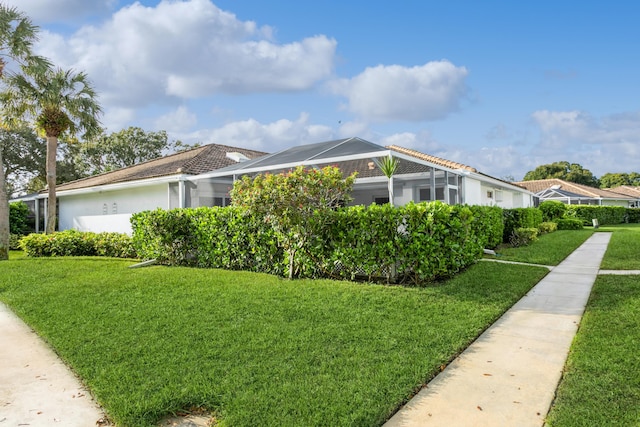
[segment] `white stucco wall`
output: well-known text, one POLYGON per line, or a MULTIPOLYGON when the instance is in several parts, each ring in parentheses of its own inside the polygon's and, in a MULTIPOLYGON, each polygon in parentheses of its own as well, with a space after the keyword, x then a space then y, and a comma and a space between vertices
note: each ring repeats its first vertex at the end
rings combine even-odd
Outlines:
POLYGON ((159 184, 151 186, 102 192, 97 191, 89 193, 73 195, 59 195, 59 230, 76 229, 82 231, 91 231, 95 232, 110 231, 128 233, 132 232, 129 220, 131 214, 146 210, 152 210, 158 208, 168 208, 168 190, 167 184, 159 184))

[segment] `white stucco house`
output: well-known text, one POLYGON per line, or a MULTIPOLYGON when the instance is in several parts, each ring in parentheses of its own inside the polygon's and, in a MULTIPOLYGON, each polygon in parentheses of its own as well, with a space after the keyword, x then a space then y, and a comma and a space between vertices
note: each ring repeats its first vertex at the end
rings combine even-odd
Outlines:
MULTIPOLYGON (((389 199, 388 180, 377 164, 382 157, 394 157, 400 161, 393 179, 394 205, 403 205, 410 202, 439 200, 450 204, 493 205, 509 208, 534 206, 534 194, 522 187, 484 174, 469 166, 397 146, 383 146, 355 137, 292 147, 272 154, 215 144, 208 145, 119 170, 61 185, 57 189, 59 205, 59 230, 76 228, 83 231, 108 231, 131 232, 129 220, 132 213, 159 208, 214 206, 225 206, 230 203, 229 192, 235 180, 242 176, 267 172, 276 173, 301 165, 309 167, 338 166, 346 176, 354 171, 358 172, 354 187, 352 204, 388 203, 389 199)), ((45 193, 33 196, 32 206, 44 206, 45 193)), ((35 209, 38 217, 47 217, 41 209, 35 209)))

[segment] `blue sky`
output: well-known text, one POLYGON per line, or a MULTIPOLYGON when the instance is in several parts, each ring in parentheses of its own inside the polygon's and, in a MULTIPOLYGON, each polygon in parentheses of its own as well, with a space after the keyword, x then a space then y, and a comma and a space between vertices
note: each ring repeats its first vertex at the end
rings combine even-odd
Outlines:
POLYGON ((393 143, 470 165, 492 176, 522 178, 525 172, 545 163, 564 160, 581 164, 598 176, 608 172, 640 171, 640 25, 640 2, 628 1, 422 1, 387 2, 357 1, 167 0, 163 1, 87 0, 2 0, 25 11, 42 30, 38 51, 62 67, 86 71, 98 90, 105 112, 102 122, 110 132, 134 125, 147 130, 166 130, 172 138, 186 142, 217 143, 273 151, 296 145, 356 135, 382 145, 393 143))

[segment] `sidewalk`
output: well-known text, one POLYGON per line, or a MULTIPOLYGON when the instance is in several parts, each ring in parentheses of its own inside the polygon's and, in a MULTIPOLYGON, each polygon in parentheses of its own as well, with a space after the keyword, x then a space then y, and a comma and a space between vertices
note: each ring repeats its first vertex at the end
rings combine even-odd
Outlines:
POLYGON ((508 311, 386 423, 384 427, 453 426, 496 426, 541 427, 554 397, 571 344, 576 332, 611 235, 603 232, 594 234, 542 280, 524 297, 508 311))
POLYGON ((104 414, 77 379, 49 347, 26 325, 4 305, 0 302, 0 427, 14 427, 18 426, 41 427, 61 426, 68 427, 96 427, 104 414))

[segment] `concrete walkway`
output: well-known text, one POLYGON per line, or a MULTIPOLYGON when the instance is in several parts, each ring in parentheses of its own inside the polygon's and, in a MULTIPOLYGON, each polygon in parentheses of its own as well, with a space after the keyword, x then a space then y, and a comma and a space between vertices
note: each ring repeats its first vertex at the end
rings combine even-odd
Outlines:
POLYGON ((594 233, 587 241, 556 267, 525 296, 508 311, 386 423, 384 427, 461 426, 496 426, 541 427, 554 397, 572 341, 576 332, 612 233, 594 233))
POLYGON ((49 347, 24 323, 4 305, 0 302, 0 427, 14 427, 19 426, 42 427, 60 426, 69 427, 96 427, 104 415, 101 410, 76 378, 49 347))

